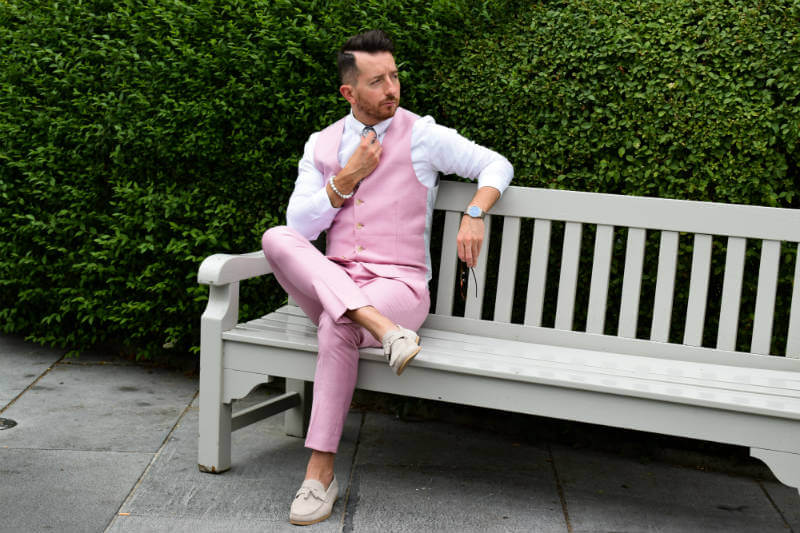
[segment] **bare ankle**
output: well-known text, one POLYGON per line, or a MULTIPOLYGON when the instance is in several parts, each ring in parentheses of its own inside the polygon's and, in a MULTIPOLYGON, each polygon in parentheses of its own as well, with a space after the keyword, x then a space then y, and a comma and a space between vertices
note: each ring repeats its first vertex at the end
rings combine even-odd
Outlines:
POLYGON ((380 313, 377 309, 372 306, 366 306, 356 309, 347 311, 346 316, 369 331, 378 342, 381 342, 385 334, 389 331, 398 327, 391 320, 380 313))
POLYGON ((314 479, 319 481, 327 488, 332 482, 334 474, 334 464, 335 454, 328 452, 321 452, 314 449, 308 463, 305 479, 314 479))

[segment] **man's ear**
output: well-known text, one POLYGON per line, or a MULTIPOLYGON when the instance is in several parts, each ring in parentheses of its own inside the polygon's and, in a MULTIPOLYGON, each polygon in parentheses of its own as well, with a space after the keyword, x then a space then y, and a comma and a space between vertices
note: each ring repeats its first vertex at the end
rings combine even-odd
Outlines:
POLYGON ((353 87, 348 84, 342 84, 339 89, 341 94, 351 105, 355 105, 355 98, 353 92, 353 87))

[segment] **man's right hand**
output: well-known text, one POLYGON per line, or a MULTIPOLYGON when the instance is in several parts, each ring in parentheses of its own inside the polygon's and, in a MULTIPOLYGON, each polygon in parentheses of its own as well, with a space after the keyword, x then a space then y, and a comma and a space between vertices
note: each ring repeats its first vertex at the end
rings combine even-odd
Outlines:
MULTIPOLYGON (((344 179, 352 180, 352 189, 363 179, 373 172, 379 162, 382 149, 382 144, 377 140, 377 135, 374 131, 370 131, 367 135, 362 137, 359 145, 339 175, 344 175, 344 179)), ((351 184, 345 181, 346 186, 351 184)))
MULTIPOLYGON (((376 132, 372 131, 362 138, 359 145, 342 170, 336 175, 335 182, 337 189, 344 194, 348 194, 354 190, 359 182, 371 174, 379 163, 383 145, 378 141, 376 132)), ((338 208, 344 203, 344 199, 335 194, 328 183, 326 186, 329 198, 332 206, 338 208)))

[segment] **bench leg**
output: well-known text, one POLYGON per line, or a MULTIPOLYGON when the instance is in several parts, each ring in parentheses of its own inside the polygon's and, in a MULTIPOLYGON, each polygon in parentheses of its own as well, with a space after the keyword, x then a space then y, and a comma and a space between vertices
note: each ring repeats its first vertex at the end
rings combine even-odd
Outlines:
POLYGON ((313 383, 300 380, 286 378, 286 393, 295 392, 299 394, 301 399, 300 405, 285 412, 285 430, 287 435, 298 437, 305 437, 309 417, 312 394, 313 383))
POLYGON ((227 285, 210 287, 209 302, 201 319, 201 347, 200 374, 198 466, 202 472, 220 473, 229 469, 231 462, 231 403, 223 403, 223 355, 222 332, 235 326, 238 315, 238 281, 227 285))
POLYGON ((200 471, 208 473, 221 473, 229 469, 231 464, 231 419, 232 413, 231 404, 223 404, 213 398, 203 398, 201 388, 199 424, 198 466, 200 471))
POLYGON ((790 453, 757 448, 751 448, 751 456, 760 459, 768 466, 779 481, 786 485, 794 488, 800 490, 800 454, 790 453))

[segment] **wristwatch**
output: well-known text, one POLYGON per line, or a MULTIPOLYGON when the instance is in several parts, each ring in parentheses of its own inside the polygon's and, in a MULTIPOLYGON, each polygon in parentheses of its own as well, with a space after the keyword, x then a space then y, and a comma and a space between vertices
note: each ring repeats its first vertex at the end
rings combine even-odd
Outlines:
POLYGON ((469 217, 475 218, 484 219, 485 213, 479 206, 475 205, 470 205, 464 213, 464 215, 471 216, 469 217))

